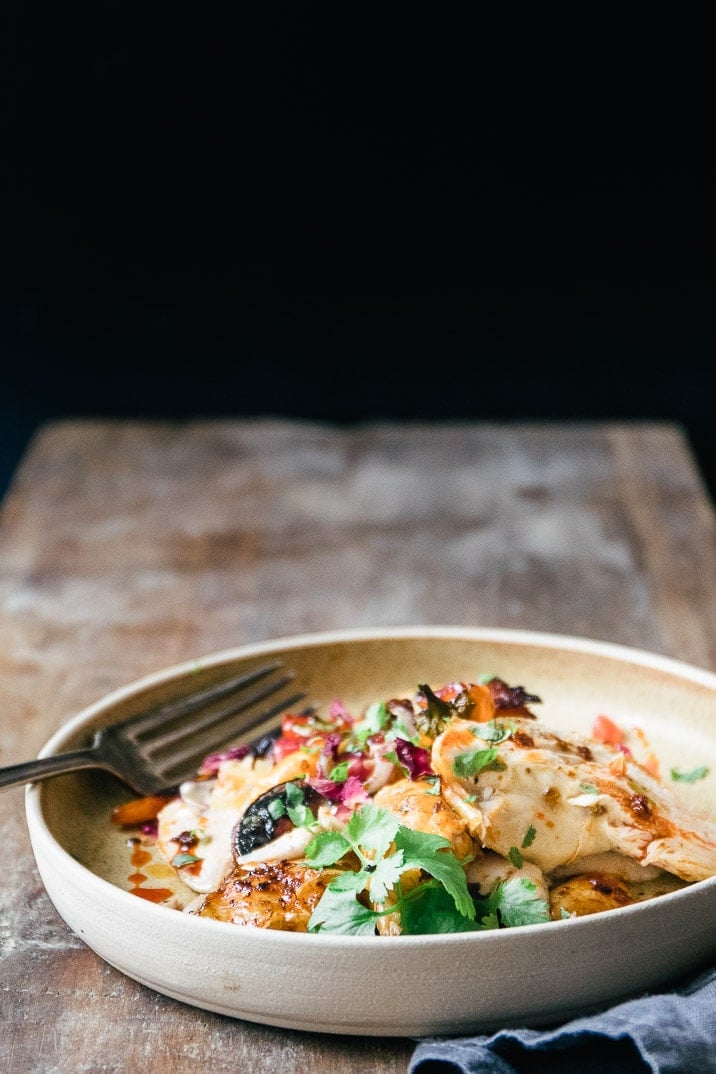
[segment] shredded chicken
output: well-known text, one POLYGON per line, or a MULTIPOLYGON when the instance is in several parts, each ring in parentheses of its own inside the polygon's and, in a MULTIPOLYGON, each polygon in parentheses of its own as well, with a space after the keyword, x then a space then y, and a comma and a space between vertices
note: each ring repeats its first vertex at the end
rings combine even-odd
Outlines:
POLYGON ((617 749, 572 735, 567 737, 532 720, 512 719, 513 733, 497 746, 497 764, 484 768, 474 776, 455 774, 456 758, 486 746, 475 734, 476 724, 465 720, 454 720, 434 742, 432 753, 433 768, 440 775, 444 797, 464 819, 471 835, 485 847, 508 858, 512 847, 519 848, 522 856, 546 873, 589 855, 615 851, 646 865, 655 865, 689 882, 702 880, 716 873, 716 823, 690 815, 662 783, 617 749), (529 828, 535 833, 527 840, 529 828))

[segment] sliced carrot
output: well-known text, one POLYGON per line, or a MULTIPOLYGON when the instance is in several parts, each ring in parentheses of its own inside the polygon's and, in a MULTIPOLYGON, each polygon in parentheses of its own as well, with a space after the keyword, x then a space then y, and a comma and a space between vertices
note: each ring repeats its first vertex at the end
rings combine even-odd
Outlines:
POLYGON ((656 779, 660 779, 661 777, 659 760, 653 752, 647 755, 642 762, 643 767, 656 779))
POLYGON ((478 722, 488 722, 495 717, 496 709, 495 703, 491 694, 487 686, 482 684, 470 684, 467 691, 470 699, 473 703, 474 707, 469 713, 469 719, 478 722))
POLYGON ((148 796, 132 800, 117 807, 112 812, 112 822, 119 826, 127 827, 139 825, 155 819, 162 808, 170 799, 166 796, 148 796))

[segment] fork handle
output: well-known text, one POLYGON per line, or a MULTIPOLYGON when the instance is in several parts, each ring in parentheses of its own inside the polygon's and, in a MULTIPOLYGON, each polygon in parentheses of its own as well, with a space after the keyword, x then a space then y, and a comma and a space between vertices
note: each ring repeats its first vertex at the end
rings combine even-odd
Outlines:
POLYGON ((56 775, 68 773, 86 768, 98 767, 98 760, 96 751, 92 749, 85 749, 54 756, 52 756, 10 766, 0 769, 0 789, 44 779, 56 775))

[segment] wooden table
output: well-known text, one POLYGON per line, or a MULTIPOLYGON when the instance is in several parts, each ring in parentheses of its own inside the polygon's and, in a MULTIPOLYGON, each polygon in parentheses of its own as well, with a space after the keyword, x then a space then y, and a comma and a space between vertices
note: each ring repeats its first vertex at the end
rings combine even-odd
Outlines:
MULTIPOLYGON (((0 534, 0 764, 31 758, 60 723, 110 690, 167 665, 247 642, 329 628, 420 623, 499 626, 573 633, 658 651, 704 667, 716 667, 714 513, 680 430, 670 424, 376 424, 349 429, 279 420, 174 423, 62 422, 43 427, 30 445, 4 502, 0 534)), ((58 918, 38 878, 26 833, 22 791, 3 791, 0 938, 2 944, 0 1070, 11 1072, 222 1072, 405 1072, 414 1044, 410 1040, 342 1038, 266 1028, 190 1008, 145 989, 103 963, 58 918)))

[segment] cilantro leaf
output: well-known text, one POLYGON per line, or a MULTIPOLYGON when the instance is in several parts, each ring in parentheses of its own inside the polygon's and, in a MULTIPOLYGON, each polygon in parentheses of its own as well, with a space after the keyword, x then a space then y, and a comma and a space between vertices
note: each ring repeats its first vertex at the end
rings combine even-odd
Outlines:
POLYGON ((343 872, 331 882, 330 886, 331 890, 338 892, 351 892, 356 894, 361 892, 365 885, 365 874, 361 871, 354 872, 350 871, 343 872))
POLYGON ((488 898, 487 912, 496 914, 502 927, 518 927, 524 925, 550 921, 549 905, 536 894, 536 885, 525 877, 521 877, 499 883, 488 898))
POLYGON ((352 845, 341 833, 328 831, 317 833, 305 848, 304 855, 315 867, 326 867, 334 864, 350 851, 352 845))
POLYGON ((491 720, 483 724, 477 724, 472 730, 472 735, 488 742, 499 743, 505 741, 515 732, 516 727, 514 723, 499 723, 494 720, 491 720))
POLYGON ((523 850, 524 849, 529 848, 533 842, 536 836, 537 832, 536 828, 534 826, 530 825, 527 830, 521 844, 523 850))
POLYGON ((365 862, 366 856, 361 849, 376 852, 371 860, 375 860, 385 855, 399 827, 399 819, 387 809, 379 809, 371 801, 353 813, 345 829, 345 834, 353 848, 365 862))
POLYGON ((371 910, 358 901, 352 892, 335 888, 332 881, 327 888, 311 915, 308 924, 308 931, 315 932, 323 929, 332 933, 363 936, 375 934, 375 925, 382 913, 371 910))
POLYGON ((315 817, 306 803, 302 788, 295 783, 290 782, 285 785, 286 807, 286 812, 289 818, 295 827, 302 827, 309 826, 315 822, 315 817))
POLYGON ((678 782, 693 783, 706 777, 710 771, 708 767, 704 766, 700 766, 688 772, 683 773, 673 767, 670 772, 672 780, 678 782))
POLYGON ((327 778, 334 782, 340 783, 345 782, 348 777, 349 772, 350 762, 345 761, 337 764, 330 771, 327 778))
POLYGON ((485 930, 496 929, 500 928, 500 922, 495 910, 488 910, 480 918, 480 927, 485 930))
POLYGON ((473 931, 480 930, 480 924, 460 913, 457 908, 454 901, 443 887, 435 881, 428 881, 417 886, 402 900, 401 911, 401 927, 406 934, 434 934, 473 931))
POLYGON ((473 750, 464 752, 455 756, 452 766, 453 773, 460 778, 472 778, 484 770, 504 770, 507 765, 499 758, 497 748, 492 748, 473 750))
POLYGON ((475 915, 475 905, 468 892, 465 870, 453 852, 449 840, 437 835, 412 830, 400 824, 398 818, 388 810, 377 808, 371 801, 354 812, 342 833, 326 832, 317 834, 306 847, 305 856, 317 867, 333 865, 350 850, 354 851, 363 866, 357 871, 342 874, 330 883, 311 916, 309 927, 311 931, 323 930, 361 934, 371 933, 381 913, 401 913, 413 895, 400 896, 399 875, 410 869, 421 870, 429 874, 438 884, 452 908, 441 931, 449 931, 447 921, 455 919, 462 930, 475 915), (367 890, 373 904, 386 904, 390 891, 396 891, 398 896, 393 905, 381 911, 368 911, 358 897, 367 890))
POLYGON ((452 898, 459 913, 468 918, 474 918, 475 912, 474 903, 468 892, 465 870, 451 849, 449 840, 443 837, 413 830, 401 825, 395 837, 395 846, 404 853, 405 868, 420 868, 439 881, 452 898))
POLYGON ((365 714, 364 721, 375 733, 385 729, 392 718, 384 701, 378 701, 369 706, 365 714))
POLYGON ((386 857, 379 859, 375 867, 368 870, 370 874, 369 889, 371 902, 379 904, 385 903, 389 891, 393 889, 404 869, 404 853, 400 851, 386 857))
POLYGON ((364 748, 368 738, 385 730, 391 721, 391 716, 385 703, 378 701, 368 706, 362 719, 354 724, 350 738, 360 749, 364 748))
POLYGON ((508 852, 508 857, 510 861, 517 869, 521 869, 523 867, 524 861, 520 850, 513 845, 508 852))

